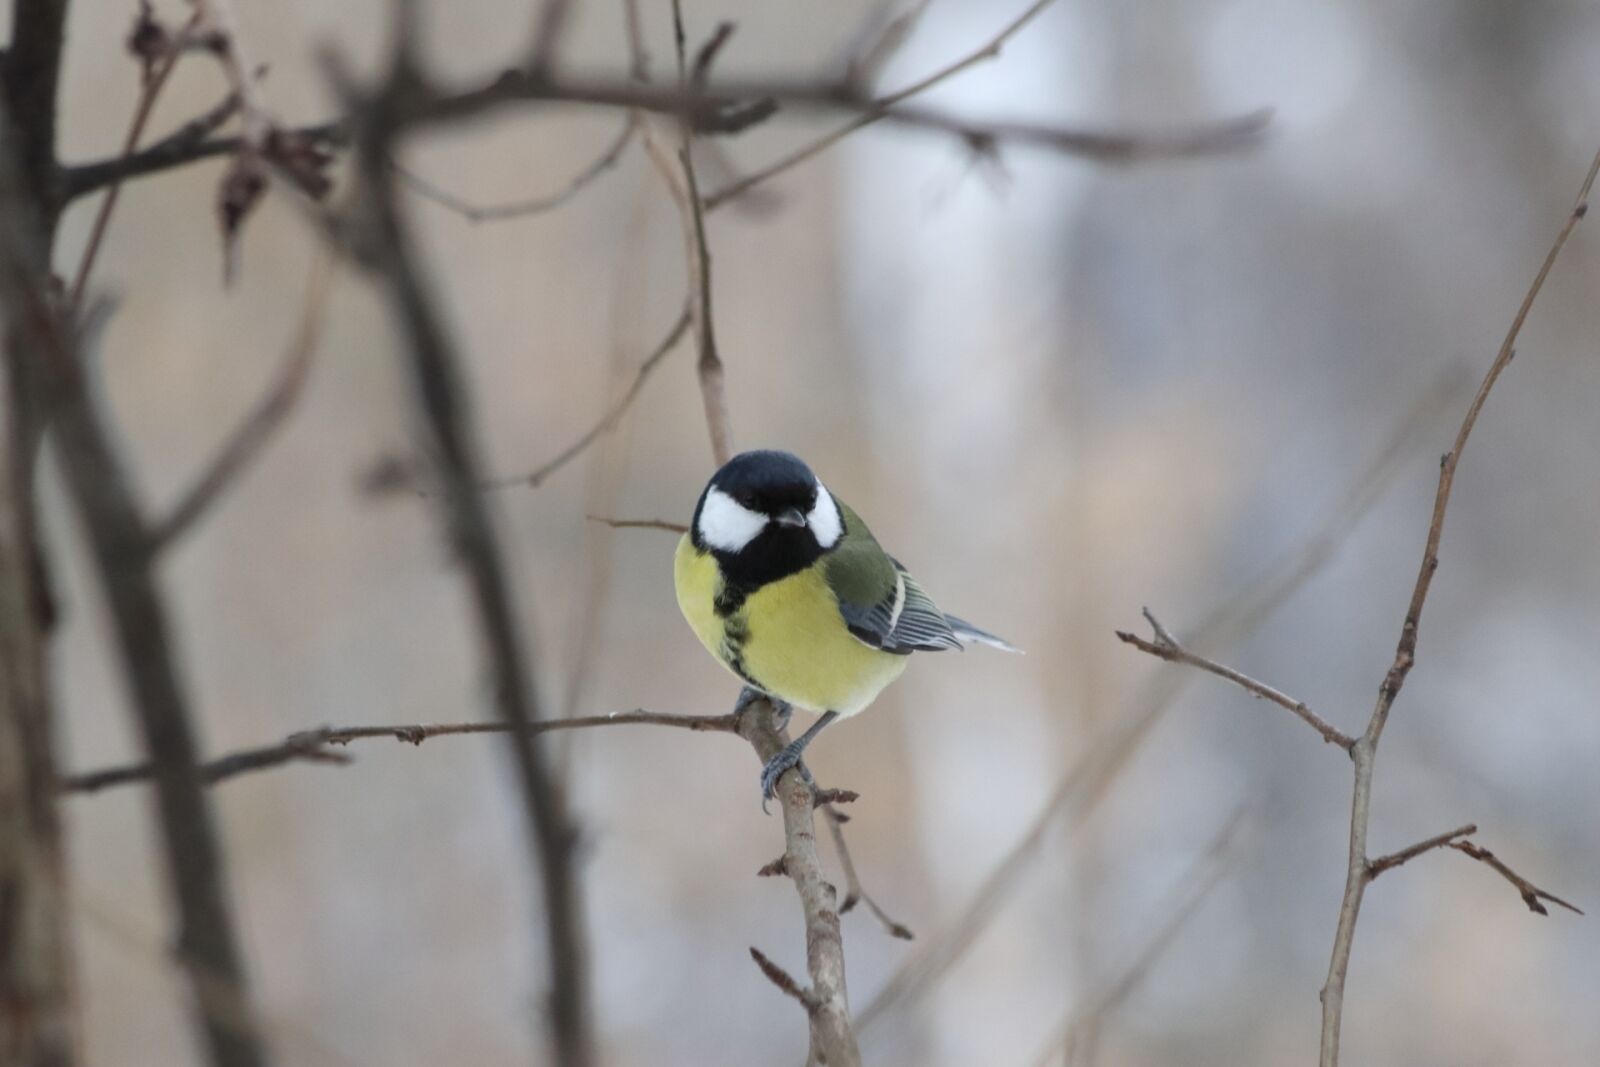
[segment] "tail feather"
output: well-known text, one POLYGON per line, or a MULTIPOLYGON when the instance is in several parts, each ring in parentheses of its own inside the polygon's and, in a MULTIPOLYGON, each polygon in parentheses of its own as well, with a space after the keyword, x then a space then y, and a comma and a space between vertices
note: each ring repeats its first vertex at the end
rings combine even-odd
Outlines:
POLYGON ((1023 650, 995 635, 979 628, 957 617, 947 615, 946 619, 958 641, 964 645, 981 644, 1012 653, 1023 654, 1023 650))

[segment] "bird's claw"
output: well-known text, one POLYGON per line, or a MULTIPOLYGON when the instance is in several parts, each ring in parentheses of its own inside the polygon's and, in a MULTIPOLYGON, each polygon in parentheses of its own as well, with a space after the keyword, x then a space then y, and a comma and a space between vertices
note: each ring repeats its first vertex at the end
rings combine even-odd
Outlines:
POLYGON ((815 781, 809 770, 801 760, 801 749, 792 743, 781 750, 764 765, 760 777, 760 783, 762 794, 762 811, 768 813, 767 803, 776 796, 778 782, 782 775, 792 768, 798 768, 802 778, 809 787, 815 790, 815 781))
POLYGON ((747 684, 741 691, 733 710, 735 716, 741 715, 757 702, 766 701, 772 709, 774 729, 781 730, 786 728, 793 710, 791 705, 747 684))

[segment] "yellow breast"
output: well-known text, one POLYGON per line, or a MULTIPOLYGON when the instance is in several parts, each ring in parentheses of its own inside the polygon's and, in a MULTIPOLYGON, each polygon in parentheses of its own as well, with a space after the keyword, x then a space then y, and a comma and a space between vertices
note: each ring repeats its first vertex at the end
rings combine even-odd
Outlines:
POLYGON ((850 634, 839 611, 837 601, 819 568, 811 568, 758 588, 730 617, 718 616, 713 605, 722 582, 714 556, 697 551, 686 534, 679 543, 675 559, 675 583, 680 609, 699 639, 725 667, 763 691, 801 708, 817 711, 832 710, 845 717, 863 709, 903 671, 908 657, 892 655, 873 649, 850 634))

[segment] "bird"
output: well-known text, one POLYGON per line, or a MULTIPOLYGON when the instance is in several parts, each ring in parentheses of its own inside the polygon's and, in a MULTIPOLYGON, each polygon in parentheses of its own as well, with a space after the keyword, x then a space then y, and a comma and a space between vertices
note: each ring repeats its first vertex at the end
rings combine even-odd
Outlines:
POLYGON ((719 468, 706 484, 674 555, 674 580, 678 604, 691 629, 713 657, 745 684, 738 709, 765 695, 785 721, 792 706, 819 714, 814 723, 764 764, 760 778, 763 807, 775 794, 779 778, 793 766, 811 780, 800 758, 811 741, 832 722, 862 711, 904 671, 911 653, 958 650, 977 643, 1016 653, 1016 646, 957 617, 944 614, 902 564, 883 549, 859 515, 832 495, 802 459, 783 451, 758 450, 739 453, 719 468))

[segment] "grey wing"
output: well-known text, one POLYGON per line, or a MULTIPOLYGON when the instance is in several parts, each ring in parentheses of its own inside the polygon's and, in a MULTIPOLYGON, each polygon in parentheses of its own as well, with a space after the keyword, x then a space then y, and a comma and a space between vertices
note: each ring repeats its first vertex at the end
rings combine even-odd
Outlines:
POLYGON ((889 653, 902 655, 917 651, 961 650, 963 646, 950 622, 898 561, 893 561, 896 571, 896 584, 890 595, 872 605, 865 607, 840 601, 840 609, 852 634, 870 646, 889 653))

